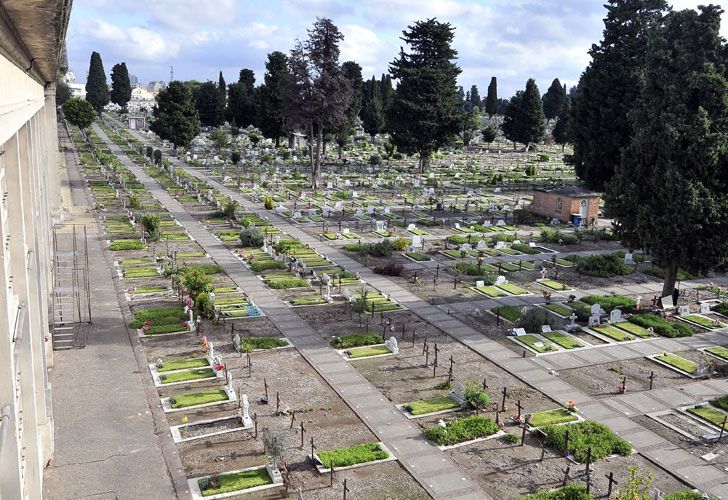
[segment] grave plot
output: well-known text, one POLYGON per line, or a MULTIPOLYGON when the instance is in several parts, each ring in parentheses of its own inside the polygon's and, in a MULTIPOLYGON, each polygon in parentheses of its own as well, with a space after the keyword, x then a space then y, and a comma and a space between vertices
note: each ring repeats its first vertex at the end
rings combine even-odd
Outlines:
POLYGON ((694 378, 716 376, 721 373, 725 373, 724 368, 715 367, 716 363, 725 368, 725 363, 719 362, 700 351, 685 351, 678 353, 673 353, 665 352, 646 358, 652 361, 687 377, 694 378))

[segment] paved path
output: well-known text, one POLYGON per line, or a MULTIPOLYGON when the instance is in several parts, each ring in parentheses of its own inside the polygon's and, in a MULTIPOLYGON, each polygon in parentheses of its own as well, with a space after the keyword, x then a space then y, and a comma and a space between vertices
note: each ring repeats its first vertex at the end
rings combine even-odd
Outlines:
MULTIPOLYGON (((109 265, 100 246, 100 235, 90 209, 83 182, 76 167, 74 153, 67 153, 68 185, 63 184, 65 209, 73 217, 66 222, 85 224, 88 232, 89 264, 94 276, 91 295, 93 319, 86 348, 53 352, 54 362, 49 374, 52 389, 55 430, 55 456, 44 474, 44 497, 50 499, 161 499, 184 498, 176 495, 163 454, 157 428, 126 327, 109 265)), ((178 457, 175 466, 181 469, 178 457)))
POLYGON ((238 286, 245 291, 278 329, 290 340, 304 357, 344 400, 371 430, 392 450, 402 464, 434 498, 451 499, 486 499, 490 498, 475 482, 465 476, 446 454, 428 442, 417 425, 413 424, 354 368, 323 341, 319 334, 300 318, 294 310, 287 306, 248 269, 174 198, 170 195, 140 167, 131 161, 104 133, 99 127, 95 126, 95 132, 106 142, 110 149, 130 171, 189 233, 238 286))
MULTIPOLYGON (((695 487, 719 498, 728 498, 728 474, 677 447, 665 439, 628 418, 641 412, 631 406, 637 404, 639 397, 629 400, 622 406, 609 405, 604 401, 591 397, 550 373, 540 358, 521 358, 511 350, 494 341, 486 339, 482 334, 446 313, 447 306, 433 306, 386 278, 377 274, 332 246, 324 243, 272 212, 263 210, 242 195, 213 180, 199 171, 174 158, 170 158, 174 165, 183 169, 195 177, 207 182, 221 193, 239 202, 244 209, 265 216, 285 233, 300 240, 348 271, 359 272, 363 279, 422 318, 449 334, 470 348, 558 402, 573 400, 579 405, 585 417, 604 423, 630 442, 641 454, 695 487)), ((725 386, 720 383, 720 388, 706 385, 700 397, 725 394, 725 386)), ((659 339, 653 345, 674 348, 682 345, 669 339, 659 339)), ((657 285, 636 285, 639 293, 652 293, 657 285)), ((538 296, 532 296, 526 302, 542 302, 538 296)), ((493 301, 494 305, 510 303, 509 299, 493 301)), ((635 293, 624 287, 615 287, 622 288, 623 293, 635 293)), ((678 404, 683 400, 679 397, 674 404, 678 404)))

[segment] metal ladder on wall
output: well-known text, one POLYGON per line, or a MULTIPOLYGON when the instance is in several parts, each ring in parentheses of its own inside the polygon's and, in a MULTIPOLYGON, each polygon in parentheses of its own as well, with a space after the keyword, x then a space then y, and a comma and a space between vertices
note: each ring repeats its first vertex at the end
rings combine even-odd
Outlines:
POLYGON ((85 347, 91 319, 91 311, 87 238, 85 225, 77 224, 56 224, 53 229, 53 282, 51 315, 52 319, 51 330, 54 351, 85 347))

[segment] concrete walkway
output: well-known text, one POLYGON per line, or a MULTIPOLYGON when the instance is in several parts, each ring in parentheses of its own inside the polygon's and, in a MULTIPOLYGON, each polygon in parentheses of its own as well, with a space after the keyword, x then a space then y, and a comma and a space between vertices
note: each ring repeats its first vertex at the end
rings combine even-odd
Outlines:
MULTIPOLYGON (((55 455, 44 475, 44 497, 50 499, 168 499, 177 498, 161 448, 158 432, 121 310, 110 267, 100 245, 100 235, 89 204, 73 153, 66 153, 68 177, 64 186, 64 202, 73 202, 63 209, 73 217, 68 222, 86 225, 88 233, 89 263, 92 274, 91 287, 93 323, 88 334, 87 348, 53 352, 54 364, 49 374, 52 386, 55 433, 55 455)), ((64 132, 61 143, 69 144, 64 132)))
POLYGON ((371 430, 392 450, 402 464, 433 498, 452 499, 486 499, 490 498, 475 482, 465 476, 446 454, 428 442, 417 425, 413 424, 355 369, 324 341, 294 310, 287 306, 248 269, 174 198, 170 195, 140 167, 131 161, 104 133, 99 127, 95 125, 94 130, 103 139, 114 154, 175 219, 183 225, 194 239, 245 293, 249 295, 273 323, 295 346, 304 357, 343 399, 371 430))
MULTIPOLYGON (((368 268, 329 245, 320 241, 271 211, 262 210, 241 194, 230 189, 177 159, 171 158, 174 165, 183 169, 198 179, 206 181, 221 193, 239 202, 244 209, 266 217, 281 230, 293 237, 297 238, 337 264, 352 272, 359 272, 364 280, 413 312, 520 379, 558 402, 573 400, 578 404, 586 418, 604 423, 630 442, 641 454, 677 476, 690 485, 719 498, 728 498, 728 474, 721 470, 680 449, 657 434, 630 420, 627 416, 638 414, 639 410, 626 406, 627 412, 608 406, 604 400, 596 400, 555 376, 536 358, 522 358, 513 351, 494 341, 486 339, 482 334, 446 313, 447 306, 433 306, 383 276, 375 274, 368 268)), ((724 390, 707 386, 705 394, 722 395, 724 390)), ((649 293, 654 287, 639 285, 644 290, 636 293, 649 293)), ((528 302, 544 302, 539 296, 532 296, 528 302)), ((507 299, 493 301, 494 305, 510 303, 507 299)), ((662 339, 664 345, 670 346, 673 341, 669 339, 662 339)), ((635 293, 623 288, 623 293, 635 293)), ((679 405, 682 400, 676 400, 674 404, 679 405)))

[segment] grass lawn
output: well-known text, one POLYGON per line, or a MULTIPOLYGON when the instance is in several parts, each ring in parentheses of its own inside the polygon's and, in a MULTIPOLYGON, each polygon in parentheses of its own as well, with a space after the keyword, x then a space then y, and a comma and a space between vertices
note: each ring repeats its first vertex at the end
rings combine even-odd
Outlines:
POLYGON ((523 295, 528 294, 528 291, 522 288, 510 283, 500 285, 496 285, 496 287, 501 289, 511 294, 516 295, 523 295))
POLYGON ((597 422, 585 421, 564 426, 550 425, 540 429, 546 434, 546 443, 560 450, 564 449, 564 435, 568 430, 569 434, 568 451, 572 453, 578 462, 585 462, 588 448, 592 449, 592 462, 616 453, 625 456, 631 454, 632 448, 630 444, 615 434, 606 426, 597 422))
POLYGON ((568 260, 563 259, 559 258, 556 258, 554 262, 558 265, 562 267, 574 267, 574 263, 568 260))
POLYGON ((288 346, 287 342, 277 337, 244 337, 242 340, 242 344, 241 348, 242 352, 248 352, 254 350, 264 350, 288 346))
POLYGON ((313 305, 317 305, 324 304, 328 303, 324 297, 318 296, 313 296, 309 297, 302 297, 294 298, 291 302, 292 305, 296 306, 313 305))
POLYGON ((716 347, 711 347, 706 349, 706 351, 710 353, 723 359, 728 360, 728 349, 724 347, 720 346, 714 346, 716 347))
POLYGON ((481 287, 471 287, 476 291, 490 297, 503 297, 508 295, 498 288, 494 286, 483 286, 481 287))
POLYGON ((509 306, 499 306, 491 309, 491 313, 499 315, 507 320, 515 323, 521 316, 521 309, 517 307, 509 306))
POLYGON ((370 332, 366 333, 357 333, 346 335, 333 337, 329 344, 336 349, 348 349, 354 347, 358 347, 379 344, 382 342, 382 337, 379 333, 370 332))
POLYGON ((578 419, 575 415, 563 408, 558 408, 550 410, 542 411, 533 413, 529 421, 529 424, 534 427, 540 427, 550 425, 560 424, 562 423, 575 421, 578 419))
POLYGON ((162 384, 168 384, 180 382, 190 381, 214 377, 215 373, 212 368, 202 368, 200 369, 195 369, 162 375, 160 377, 162 384))
POLYGON ((560 304, 556 304, 550 303, 552 304, 544 304, 543 307, 553 312, 562 316, 566 317, 570 316, 572 311, 569 307, 560 304))
POLYGON ((616 341, 621 342, 626 341, 630 341, 635 339, 635 337, 624 330, 623 330, 610 325, 606 326, 596 326, 591 329, 606 336, 616 341))
POLYGON ((163 292, 167 290, 167 288, 163 286, 149 286, 147 287, 136 287, 134 288, 132 293, 135 294, 154 293, 158 293, 163 292))
POLYGON ((717 321, 714 321, 706 317, 698 315, 689 315, 682 318, 701 326, 707 329, 718 329, 727 326, 717 321))
POLYGON ((157 372, 165 372, 169 371, 187 369, 208 367, 209 365, 207 358, 192 358, 194 359, 189 359, 169 361, 163 362, 161 367, 157 367, 157 372))
POLYGON ((533 335, 526 334, 528 335, 523 335, 514 337, 517 341, 529 347, 539 353, 548 352, 557 350, 554 345, 539 338, 533 335), (538 343, 542 344, 544 345, 537 346, 538 343))
POLYGON ((536 282, 550 289, 557 291, 569 290, 570 287, 559 282, 554 280, 546 279, 540 279, 536 282))
POLYGON ((198 481, 200 488, 203 497, 243 490, 265 485, 273 483, 269 475, 266 468, 262 467, 257 469, 219 475, 217 479, 217 488, 211 488, 209 478, 205 478, 198 481))
POLYGON ((414 260, 419 262, 426 261, 430 261, 431 259, 426 255, 419 252, 409 252, 405 255, 414 260))
MULTIPOLYGON (((720 428, 727 414, 718 410, 709 405, 703 405, 705 406, 693 407, 687 409, 688 412, 697 416, 713 424, 720 428)), ((728 429, 728 424, 726 424, 725 429, 728 429)))
POLYGON ((322 463, 325 468, 331 468, 332 464, 335 468, 343 467, 385 459, 389 458, 389 453, 383 450, 378 443, 367 443, 351 447, 318 452, 317 454, 322 463))
POLYGON ((416 401, 403 405, 403 408, 413 415, 416 416, 460 407, 460 404, 448 396, 443 396, 429 399, 416 401))
POLYGON ((624 330, 635 336, 643 338, 647 338, 651 336, 649 331, 645 328, 630 322, 619 322, 612 325, 619 329, 624 330))
POLYGON ((374 356, 386 354, 390 354, 391 352, 386 346, 382 345, 376 345, 372 346, 357 347, 347 350, 346 353, 350 358, 354 359, 374 356))
POLYGON ((677 355, 669 353, 664 353, 659 355, 654 358, 665 363, 678 369, 689 374, 693 374, 697 369, 697 364, 694 362, 677 355))
POLYGON ((196 393, 186 394, 182 394, 170 397, 170 404, 172 408, 182 408, 216 402, 227 401, 228 399, 227 393, 221 389, 213 389, 207 391, 196 393))
POLYGON ((473 415, 468 417, 457 419, 447 423, 445 428, 438 425, 433 426, 427 429, 425 433, 428 439, 441 446, 449 446, 468 441, 492 435, 499 431, 499 427, 494 421, 487 417, 479 415, 473 415))
POLYGON ((542 333, 542 336, 550 340, 560 346, 566 349, 571 349, 583 347, 586 345, 579 340, 573 337, 567 335, 559 331, 553 331, 546 333, 542 333))

